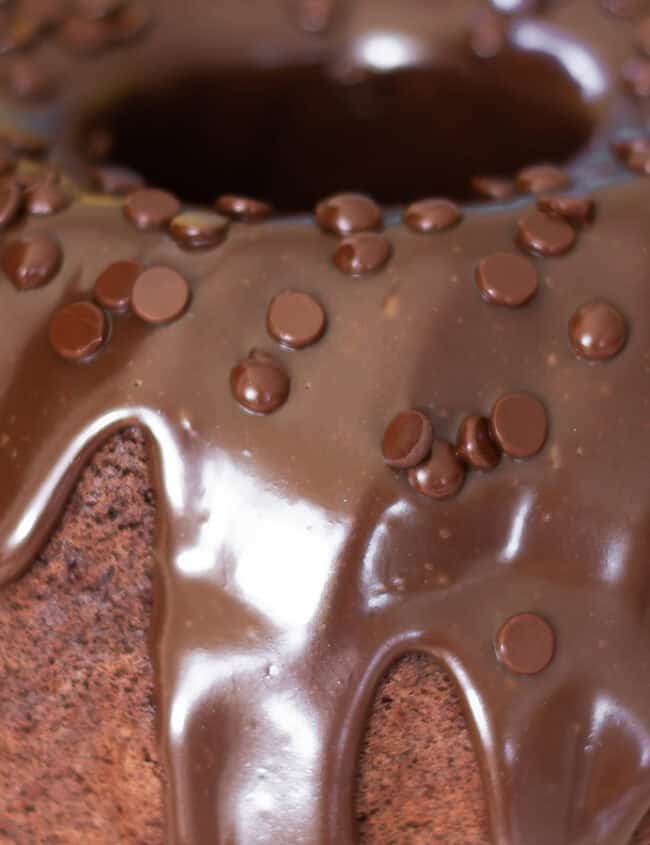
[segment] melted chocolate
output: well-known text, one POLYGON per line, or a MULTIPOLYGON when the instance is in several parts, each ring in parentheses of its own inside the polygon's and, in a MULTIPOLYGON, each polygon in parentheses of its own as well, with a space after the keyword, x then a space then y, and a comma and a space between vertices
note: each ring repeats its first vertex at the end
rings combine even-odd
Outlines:
MULTIPOLYGON (((87 195, 52 218, 21 221, 10 238, 61 245, 62 265, 50 280, 35 267, 39 287, 0 283, 0 519, 0 575, 7 580, 23 573, 53 527, 88 456, 114 432, 135 423, 148 435, 159 500, 158 585, 152 632, 161 734, 169 776, 168 842, 176 844, 275 842, 348 845, 354 841, 351 805, 357 750, 374 689, 388 666, 401 654, 419 650, 441 658, 459 683, 478 750, 496 843, 625 845, 650 803, 650 705, 645 680, 648 668, 650 520, 650 327, 648 320, 648 185, 642 178, 596 184, 619 167, 597 143, 571 170, 574 184, 593 193, 598 219, 585 224, 568 255, 533 257, 541 281, 536 295, 520 309, 489 307, 476 292, 475 267, 485 256, 514 250, 521 217, 534 207, 535 197, 464 212, 460 225, 422 237, 389 215, 384 236, 392 251, 388 263, 359 279, 340 271, 332 259, 337 241, 306 218, 232 227, 219 247, 187 252, 164 231, 141 231, 125 218, 121 200, 87 195), (540 397, 550 425, 542 453, 525 462, 505 457, 489 474, 471 472, 456 497, 436 502, 412 489, 381 457, 382 437, 389 422, 404 408, 420 409, 432 421, 437 443, 450 443, 467 414, 487 414, 502 396, 515 393, 540 397), (47 328, 57 310, 92 295, 97 278, 115 260, 176 269, 192 288, 189 309, 167 325, 154 326, 130 312, 105 316, 111 329, 92 359, 73 363, 56 355, 47 328), (579 361, 567 338, 567 323, 584 302, 609 301, 626 317, 630 337, 619 355, 604 363, 579 361), (328 330, 314 346, 290 351, 268 337, 267 305, 288 286, 314 296, 328 316, 328 330), (239 362, 271 362, 290 378, 291 389, 267 416, 245 412, 231 394, 231 372, 239 362), (522 613, 544 622, 541 647, 539 624, 525 644, 515 641, 522 613)), ((563 36, 536 24, 531 31, 558 53, 579 29, 610 57, 612 75, 628 47, 626 23, 608 21, 594 5, 558 2, 549 12, 563 36)), ((380 2, 364 5, 363 33, 385 20, 396 33, 418 29, 426 5, 413 2, 413 15, 380 2)), ((633 108, 623 99, 603 94, 599 132, 633 108)), ((241 44, 245 27, 236 15, 223 51, 241 44)), ((286 55, 301 54, 303 35, 286 35, 286 55)), ((455 5, 444 26, 457 24, 455 5)), ((450 446, 444 464, 456 465, 450 446)))

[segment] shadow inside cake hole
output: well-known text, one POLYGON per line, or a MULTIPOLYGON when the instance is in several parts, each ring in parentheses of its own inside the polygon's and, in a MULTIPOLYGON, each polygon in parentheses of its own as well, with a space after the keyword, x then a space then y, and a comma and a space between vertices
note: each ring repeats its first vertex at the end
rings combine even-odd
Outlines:
POLYGON ((135 91, 110 109, 92 119, 89 125, 107 127, 113 139, 111 159, 140 171, 150 184, 170 189, 187 201, 206 203, 227 191, 268 199, 281 211, 305 211, 326 194, 346 189, 367 191, 384 204, 400 204, 428 195, 442 194, 463 199, 469 195, 469 179, 476 174, 509 175, 529 162, 567 160, 588 143, 595 119, 579 88, 557 61, 543 54, 511 49, 487 62, 465 57, 436 68, 417 67, 384 73, 365 71, 343 82, 319 66, 264 69, 199 70, 135 91))
POLYGON ((414 654, 403 658, 392 666, 380 684, 376 694, 361 750, 354 807, 360 845, 383 845, 412 842, 444 842, 448 845, 490 845, 488 814, 478 763, 472 744, 457 688, 450 674, 430 656, 414 654))

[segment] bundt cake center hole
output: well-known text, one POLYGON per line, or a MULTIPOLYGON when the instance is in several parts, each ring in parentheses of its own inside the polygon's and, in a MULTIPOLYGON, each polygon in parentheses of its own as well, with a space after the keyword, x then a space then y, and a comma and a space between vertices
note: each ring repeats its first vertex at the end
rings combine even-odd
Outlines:
POLYGON ((271 201, 282 212, 306 211, 325 195, 342 190, 364 190, 384 204, 401 204, 434 193, 462 199, 470 195, 470 179, 477 175, 510 175, 522 166, 539 160, 563 162, 587 144, 594 121, 578 87, 558 64, 541 54, 519 53, 515 61, 479 63, 352 75, 345 83, 321 67, 195 72, 135 91, 111 110, 95 117, 93 124, 107 127, 113 139, 111 159, 136 169, 153 185, 170 189, 187 202, 210 203, 221 193, 244 194, 271 201))

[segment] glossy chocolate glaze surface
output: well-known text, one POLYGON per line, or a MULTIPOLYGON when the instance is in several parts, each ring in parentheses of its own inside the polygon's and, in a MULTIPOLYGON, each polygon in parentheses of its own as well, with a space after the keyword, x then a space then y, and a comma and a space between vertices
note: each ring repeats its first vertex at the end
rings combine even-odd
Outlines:
MULTIPOLYGON (((647 565, 650 548, 650 329, 648 323, 648 183, 627 175, 601 142, 613 126, 642 119, 640 108, 607 87, 630 48, 632 23, 611 20, 591 3, 549 3, 550 45, 573 44, 600 58, 604 89, 591 107, 598 119, 594 143, 569 171, 575 185, 594 194, 597 217, 576 230, 575 244, 564 256, 534 256, 540 287, 522 308, 498 308, 483 300, 474 280, 484 256, 516 250, 521 217, 535 209, 535 198, 464 209, 462 223, 431 235, 414 232, 389 213, 383 233, 392 250, 386 264, 361 277, 344 274, 333 260, 338 241, 305 217, 231 226, 223 242, 206 250, 185 250, 165 230, 139 230, 124 213, 123 200, 87 194, 49 219, 21 219, 2 239, 45 233, 61 245, 62 265, 50 282, 22 291, 6 277, 0 285, 0 309, 6 317, 0 341, 0 566, 3 580, 20 576, 48 536, 82 467, 102 441, 132 423, 143 427, 150 445, 159 504, 156 556, 158 584, 152 633, 161 735, 169 778, 168 841, 174 845, 292 842, 346 845, 355 841, 351 805, 357 752, 373 691, 386 668, 401 654, 419 650, 440 657, 457 681, 470 719, 497 843, 625 845, 650 805, 650 676, 647 565), (441 502, 421 495, 383 461, 381 446, 386 427, 399 412, 414 407, 431 420, 436 438, 454 443, 459 425, 471 413, 487 417, 503 395, 534 395, 545 409, 549 429, 541 453, 523 462, 505 456, 491 472, 470 472, 460 493, 441 502), (105 314, 108 328, 103 344, 88 361, 66 361, 49 342, 48 327, 57 309, 92 297, 96 280, 115 260, 173 269, 192 289, 187 309, 166 325, 153 326, 133 312, 105 314), (606 299, 623 315, 629 332, 625 346, 607 362, 580 360, 568 340, 569 321, 584 303, 606 299), (328 316, 320 340, 301 350, 286 349, 267 333, 268 305, 287 287, 312 295, 328 316), (231 392, 231 370, 253 350, 277 361, 291 380, 287 399, 267 415, 246 413, 231 392), (515 673, 497 655, 499 631, 521 613, 543 620, 554 640, 533 674, 515 673)), ((418 2, 407 16, 380 2, 355 6, 343 26, 367 32, 377 19, 408 36, 429 19, 418 2)), ((107 62, 118 78, 174 37, 167 25, 171 6, 161 3, 161 23, 128 60, 107 62)), ((280 36, 271 26, 266 38, 289 61, 327 49, 290 28, 280 36)), ((224 38, 224 63, 238 45, 259 43, 235 15, 224 38)), ((460 10, 429 24, 441 37, 461 24, 460 10)), ((252 26, 268 24, 262 11, 252 26)))

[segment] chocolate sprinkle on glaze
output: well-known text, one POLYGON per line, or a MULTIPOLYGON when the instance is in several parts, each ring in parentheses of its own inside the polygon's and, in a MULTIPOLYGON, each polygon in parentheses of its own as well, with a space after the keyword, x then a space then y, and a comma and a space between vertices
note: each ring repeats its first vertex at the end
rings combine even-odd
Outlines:
POLYGON ((207 211, 186 211, 174 217, 169 224, 170 233, 175 240, 183 249, 196 250, 213 248, 222 243, 226 236, 230 225, 228 219, 215 213, 207 211))
POLYGON ((48 335, 51 346, 60 357, 70 361, 82 361, 93 355, 103 343, 106 335, 106 319, 101 309, 92 303, 84 300, 61 307, 53 316, 49 324, 48 335))
POLYGON ((465 417, 459 428, 456 446, 457 455, 470 467, 479 470, 490 470, 497 466, 500 460, 500 451, 491 438, 489 419, 476 415, 465 417))
POLYGON ((94 290, 95 297, 98 303, 109 311, 122 312, 128 310, 130 306, 134 284, 143 271, 142 265, 136 261, 125 260, 112 263, 103 271, 97 279, 94 290))
POLYGON ((169 192, 153 188, 142 188, 129 195, 125 202, 124 209, 125 216, 138 228, 142 230, 150 230, 160 228, 169 224, 172 219, 180 212, 181 206, 177 198, 169 192))
POLYGON ((501 397, 494 405, 490 420, 492 435, 503 451, 511 457, 523 459, 532 457, 541 451, 546 441, 548 426, 546 412, 542 403, 532 395, 524 393, 511 393, 501 397))
POLYGON ((244 409, 254 414, 265 415, 272 413, 280 408, 287 400, 290 390, 290 382, 288 374, 281 364, 270 356, 260 352, 253 351, 248 358, 242 361, 233 368, 230 378, 231 389, 234 397, 244 409))
POLYGON ((131 298, 132 309, 142 320, 152 325, 162 325, 173 321, 182 315, 188 305, 190 298, 190 287, 186 279, 174 269, 163 266, 155 266, 147 269, 140 274, 134 283, 131 298))
POLYGON ((323 231, 345 236, 380 228, 383 221, 382 211, 375 201, 366 195, 353 193, 346 193, 329 197, 318 204, 315 211, 316 220, 323 231))
POLYGON ((144 187, 145 181, 143 177, 138 173, 128 168, 115 165, 96 166, 92 174, 92 181, 93 187, 103 193, 119 196, 126 196, 144 187))
POLYGON ((561 217, 575 225, 580 225, 584 223, 593 221, 595 214, 595 203, 592 197, 588 196, 559 195, 555 196, 540 197, 537 202, 538 209, 547 214, 561 217))
POLYGON ((21 187, 15 177, 3 177, 0 181, 0 229, 5 229, 15 220, 20 210, 22 201, 22 192, 21 187))
POLYGON ((24 202, 26 210, 32 216, 49 216, 61 211, 68 207, 73 202, 73 196, 71 191, 60 179, 56 174, 49 173, 45 177, 28 187, 24 194, 24 202))
POLYGON ((308 294, 300 291, 286 290, 274 297, 269 306, 267 317, 267 327, 270 335, 284 346, 294 349, 301 349, 318 341, 324 333, 326 324, 326 317, 323 308, 315 298, 308 294))
POLYGON ((360 276, 381 269, 386 263, 390 257, 392 250, 390 243, 384 235, 372 232, 365 232, 348 237, 340 242, 334 254, 334 262, 341 271, 353 276, 360 276))
POLYGON ((531 254, 551 257, 561 255, 569 251, 576 241, 576 231, 567 221, 560 217, 550 215, 538 210, 527 212, 518 222, 519 244, 531 254))
POLYGON ((471 186, 473 190, 478 196, 493 200, 506 200, 512 198, 516 193, 516 186, 514 180, 499 177, 487 176, 479 176, 471 178, 471 186))
POLYGON ((511 671, 517 674, 530 675, 538 674, 548 666, 553 658, 555 650, 555 635, 550 625, 538 615, 530 613, 522 613, 508 619, 499 630, 496 636, 496 650, 499 660, 511 671))
POLYGON ((382 451, 385 463, 392 467, 403 469, 409 469, 418 465, 429 455, 433 441, 433 428, 429 419, 423 414, 414 410, 407 410, 399 413, 388 426, 384 434, 382 445, 382 451))
POLYGON ((480 261, 476 271, 476 281, 483 297, 486 301, 494 304, 515 307, 523 305, 532 298, 538 288, 538 277, 536 269, 531 260, 517 254, 500 252, 486 257, 480 261))
POLYGON ((62 252, 58 241, 44 233, 25 235, 5 243, 0 256, 0 263, 4 272, 18 289, 25 290, 41 287, 51 281, 58 271, 62 262, 62 252))
POLYGON ((256 223, 261 222, 267 219, 271 216, 273 210, 271 205, 265 202, 240 195, 224 194, 217 199, 215 205, 217 210, 222 214, 229 218, 240 222, 249 223, 256 223))
POLYGON ((526 193, 531 193, 536 194, 566 188, 570 186, 570 180, 565 171, 555 165, 547 164, 537 164, 525 168, 519 171, 516 178, 516 183, 519 190, 526 193))
POLYGON ((441 500, 452 497, 457 494, 463 485, 465 477, 465 468, 457 456, 454 447, 448 441, 435 439, 432 444, 430 457, 424 462, 409 470, 408 477, 411 486, 418 492, 430 498, 441 500))
POLYGON ((415 232, 426 234, 445 230, 457 224, 462 218, 462 213, 456 204, 446 199, 426 199, 414 203, 409 206, 404 215, 404 223, 415 232))
POLYGON ((570 341, 578 357, 592 361, 601 361, 613 358, 624 348, 627 338, 627 325, 624 317, 617 308, 610 304, 602 301, 593 301, 580 307, 572 317, 569 323, 569 335, 570 341))

